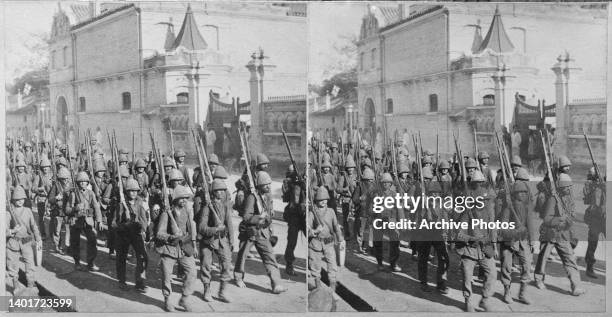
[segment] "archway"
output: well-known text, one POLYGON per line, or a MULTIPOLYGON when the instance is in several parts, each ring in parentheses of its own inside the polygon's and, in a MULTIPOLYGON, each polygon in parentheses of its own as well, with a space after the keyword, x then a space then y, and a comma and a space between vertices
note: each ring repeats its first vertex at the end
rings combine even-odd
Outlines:
POLYGON ((60 96, 57 101, 56 106, 56 126, 58 129, 59 135, 62 136, 61 139, 64 139, 65 134, 65 130, 64 130, 68 125, 68 107, 65 98, 62 96, 60 96))

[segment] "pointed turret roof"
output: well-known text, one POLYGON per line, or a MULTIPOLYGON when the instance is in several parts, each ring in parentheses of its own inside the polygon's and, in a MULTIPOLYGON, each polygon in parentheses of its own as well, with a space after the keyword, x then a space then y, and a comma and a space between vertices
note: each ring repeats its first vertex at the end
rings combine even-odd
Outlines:
POLYGON ((481 33, 480 20, 478 20, 476 25, 474 27, 474 35, 473 42, 471 50, 472 53, 477 53, 479 50, 483 40, 481 33))
POLYGON ((181 46, 190 51, 203 50, 207 48, 207 44, 200 32, 198 28, 190 5, 188 5, 184 20, 181 28, 172 46, 172 49, 176 49, 181 46))
POLYGON ((174 43, 176 39, 174 32, 174 27, 172 23, 172 18, 170 17, 169 21, 167 24, 167 29, 165 41, 164 45, 164 49, 167 51, 171 51, 173 48, 174 43))
POLYGON ((496 7, 495 13, 489 29, 478 51, 478 53, 482 52, 487 49, 489 49, 496 53, 503 53, 510 52, 514 50, 514 46, 511 41, 507 34, 502 22, 501 15, 499 11, 499 7, 496 7))

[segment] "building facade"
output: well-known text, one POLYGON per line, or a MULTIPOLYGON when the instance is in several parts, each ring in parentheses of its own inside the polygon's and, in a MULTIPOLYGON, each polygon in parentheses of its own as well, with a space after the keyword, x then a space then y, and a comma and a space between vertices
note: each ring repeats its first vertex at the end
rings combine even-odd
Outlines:
POLYGON ((266 96, 283 96, 303 93, 306 70, 305 42, 298 39, 300 34, 306 34, 305 13, 286 7, 263 4, 200 2, 191 5, 183 3, 160 2, 128 4, 111 3, 100 7, 100 12, 73 24, 61 8, 57 11, 52 25, 50 49, 50 99, 52 120, 57 127, 69 129, 70 141, 74 142, 76 127, 92 130, 107 148, 105 129, 115 129, 120 146, 129 148, 132 144, 120 144, 135 134, 136 152, 143 153, 150 145, 149 131, 155 133, 162 149, 169 149, 171 128, 175 148, 192 149, 188 130, 197 127, 223 128, 209 118, 210 90, 227 103, 231 98, 252 99, 251 74, 248 68, 249 55, 260 53, 266 60, 266 77, 262 76, 258 86, 259 94, 263 94, 262 86, 274 87, 266 96))
POLYGON ((524 4, 474 5, 449 3, 442 5, 414 5, 371 9, 363 18, 358 46, 358 106, 360 128, 374 131, 381 127, 391 135, 396 131, 421 131, 424 143, 435 144, 436 133, 441 137, 440 151, 446 156, 454 153, 453 134, 458 135, 462 144, 473 145, 475 132, 481 147, 492 151, 494 131, 504 127, 511 132, 517 120, 515 114, 516 96, 528 104, 537 104, 537 100, 548 100, 548 104, 557 104, 555 113, 559 152, 569 153, 566 134, 572 100, 605 97, 605 45, 592 45, 592 39, 600 36, 605 41, 606 9, 563 4, 524 4))

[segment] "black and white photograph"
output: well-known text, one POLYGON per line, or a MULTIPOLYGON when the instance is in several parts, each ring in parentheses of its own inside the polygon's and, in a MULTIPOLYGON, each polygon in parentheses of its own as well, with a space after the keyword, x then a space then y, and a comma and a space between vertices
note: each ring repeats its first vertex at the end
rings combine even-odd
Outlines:
POLYGON ((2 1, 4 51, 6 172, 6 268, 4 294, 9 296, 7 311, 103 313, 212 312, 263 312, 294 313, 307 311, 306 167, 307 71, 307 4, 290 2, 152 1, 2 1))
POLYGON ((307 218, 309 311, 368 312, 522 312, 556 313, 569 312, 606 312, 605 195, 607 107, 608 5, 604 3, 566 3, 557 1, 544 3, 378 2, 309 3, 309 12, 308 171, 309 208, 307 218), (454 201, 454 205, 381 204, 382 198, 423 197, 454 201), (450 224, 438 227, 413 227, 408 223, 450 224), (467 205, 468 198, 483 202, 479 207, 467 205), (485 223, 468 228, 467 223, 485 223), (466 223, 465 229, 451 226, 466 223))

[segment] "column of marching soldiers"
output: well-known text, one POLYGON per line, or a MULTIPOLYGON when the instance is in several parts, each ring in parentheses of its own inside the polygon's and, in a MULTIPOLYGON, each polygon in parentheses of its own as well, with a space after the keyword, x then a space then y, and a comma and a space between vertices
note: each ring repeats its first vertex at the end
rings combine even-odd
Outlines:
MULTIPOLYGON (((433 248, 437 259, 436 290, 442 294, 448 294, 447 275, 450 266, 449 248, 458 254, 462 278, 462 288, 466 311, 474 311, 472 284, 474 268, 479 267, 479 275, 483 282, 482 298, 478 305, 485 311, 492 310, 491 301, 497 276, 496 261, 500 260, 501 280, 504 288, 503 301, 509 304, 515 299, 528 306, 531 302, 529 292, 535 241, 540 243, 534 272, 535 287, 545 290, 546 264, 554 247, 560 257, 571 284, 570 295, 578 296, 584 293, 574 252, 577 242, 575 231, 575 205, 570 174, 571 162, 566 156, 551 154, 548 134, 543 129, 541 135, 547 171, 542 181, 530 183, 530 176, 517 155, 510 155, 501 134, 496 133, 494 138, 501 168, 494 170, 489 164, 490 154, 478 150, 477 142, 472 155, 464 153, 454 135, 455 152, 450 160, 441 158, 439 154, 423 148, 420 133, 412 136, 412 149, 398 137, 382 146, 383 153, 377 152, 356 134, 350 142, 311 139, 309 151, 309 185, 315 205, 308 218, 310 287, 321 285, 321 268, 325 267, 332 291, 336 289, 338 265, 342 257, 337 255, 347 249, 367 257, 373 253, 380 272, 399 272, 400 242, 408 242, 413 256, 418 257, 417 271, 422 291, 427 294, 433 290, 428 283, 428 262, 432 260, 430 253, 433 248), (456 197, 484 197, 484 209, 473 208, 460 213, 442 206, 430 207, 413 207, 417 212, 409 213, 395 207, 386 209, 381 213, 372 213, 372 201, 375 196, 395 197, 397 193, 413 196, 456 197), (499 220, 517 222, 514 230, 481 230, 477 228, 465 230, 393 230, 372 228, 376 218, 394 222, 405 218, 419 223, 423 220, 432 221, 451 220, 471 223, 472 219, 481 219, 487 222, 499 220), (514 259, 518 259, 520 275, 520 288, 517 298, 510 292, 514 259), (383 266, 383 244, 388 244, 388 268, 383 266), (542 223, 538 230, 535 220, 539 217, 542 223)), ((589 228, 587 249, 585 259, 587 266, 586 275, 590 278, 597 278, 593 268, 595 261, 594 255, 600 234, 605 234, 605 189, 604 179, 594 159, 588 138, 584 134, 594 166, 589 170, 583 190, 583 200, 587 207, 584 219, 589 228)))
MULTIPOLYGON (((217 300, 229 303, 228 284, 233 280, 238 287, 244 288, 245 261, 253 247, 258 251, 271 283, 272 293, 279 294, 287 290, 282 281, 273 248, 278 239, 271 231, 273 210, 270 188, 272 181, 268 172, 270 161, 263 153, 259 153, 253 166, 246 164, 245 172, 236 183, 236 195, 233 201, 226 184, 228 174, 214 153, 207 155, 199 132, 190 131, 198 156, 198 164, 190 178, 185 162, 186 153, 182 150, 174 151, 173 143, 170 155, 164 156, 151 133, 152 150, 146 158, 136 158, 132 149, 132 160, 127 149, 119 149, 115 135, 107 132, 112 155, 106 156, 96 138, 88 131, 79 153, 70 153, 70 146, 55 143, 55 133, 49 142, 28 142, 21 137, 7 140, 7 200, 8 204, 7 223, 7 271, 17 293, 24 288, 18 281, 19 261, 23 258, 28 289, 35 286, 34 250, 42 250, 42 241, 48 237, 52 240, 54 253, 72 255, 75 271, 100 271, 95 262, 97 255, 97 237, 105 236, 111 259, 115 259, 118 287, 124 291, 130 291, 126 281, 126 262, 131 249, 136 261, 135 276, 135 291, 147 292, 147 272, 152 251, 158 255, 162 276, 161 284, 165 311, 175 311, 175 306, 170 298, 172 291, 171 283, 174 267, 178 262, 178 275, 183 281, 182 295, 178 304, 188 312, 194 309, 193 295, 197 276, 196 257, 200 259, 200 278, 204 286, 203 299, 208 302, 213 300, 210 285, 213 274, 213 255, 218 256, 220 268, 220 284, 217 300), (86 265, 81 265, 81 233, 86 237, 86 265), (232 223, 232 210, 236 210, 242 219, 237 229, 232 223), (235 266, 231 262, 234 249, 238 252, 235 266), (38 224, 34 217, 32 208, 38 212, 38 224), (45 216, 50 216, 49 226, 45 227, 45 216), (236 233, 239 241, 237 248, 233 245, 236 233)), ((283 184, 283 198, 287 205, 282 216, 288 224, 288 240, 285 255, 287 275, 296 275, 293 265, 299 231, 305 231, 304 181, 291 164, 283 184)), ((244 162, 254 162, 249 158, 245 133, 240 133, 244 162)))

